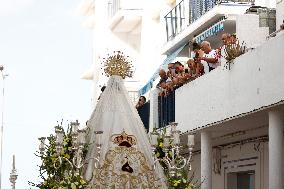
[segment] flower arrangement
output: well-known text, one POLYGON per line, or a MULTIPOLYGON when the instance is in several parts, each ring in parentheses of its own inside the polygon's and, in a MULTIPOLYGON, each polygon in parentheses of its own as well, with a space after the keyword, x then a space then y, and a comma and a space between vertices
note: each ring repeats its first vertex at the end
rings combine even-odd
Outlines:
POLYGON ((244 43, 244 41, 241 45, 238 39, 235 43, 232 43, 225 45, 225 59, 227 60, 227 64, 228 64, 230 70, 230 64, 232 63, 232 59, 233 60, 246 52, 246 47, 244 43))
MULTIPOLYGON (((64 133, 63 138, 63 144, 59 153, 56 147, 56 138, 54 135, 50 135, 50 137, 47 137, 48 143, 44 145, 44 149, 40 150, 42 152, 37 152, 35 155, 41 158, 42 163, 39 167, 40 176, 39 176, 42 180, 42 182, 36 184, 32 182, 28 182, 31 186, 42 189, 83 189, 87 188, 88 182, 83 177, 82 173, 82 169, 77 168, 71 163, 73 159, 76 155, 76 146, 73 142, 72 138, 73 136, 69 125, 66 133, 61 125, 56 127, 61 129, 64 133), (62 157, 64 158, 59 158, 59 156, 62 157)), ((87 151, 87 143, 82 150, 82 158, 84 159, 86 155, 87 151)))
MULTIPOLYGON (((193 182, 194 176, 194 171, 189 177, 187 167, 180 169, 175 170, 175 174, 173 174, 169 171, 167 166, 166 165, 163 161, 159 161, 164 170, 164 172, 168 180, 168 187, 171 189, 196 189, 200 188, 201 184, 197 181, 193 182)), ((165 152, 163 147, 164 139, 166 135, 166 128, 165 128, 159 132, 158 140, 158 144, 154 152, 156 157, 159 159, 162 159, 166 157, 166 152, 165 152)), ((173 141, 170 141, 170 145, 168 155, 171 159, 172 155, 172 151, 171 150, 173 146, 173 141)), ((156 131, 153 132, 157 132, 157 129, 156 131)))

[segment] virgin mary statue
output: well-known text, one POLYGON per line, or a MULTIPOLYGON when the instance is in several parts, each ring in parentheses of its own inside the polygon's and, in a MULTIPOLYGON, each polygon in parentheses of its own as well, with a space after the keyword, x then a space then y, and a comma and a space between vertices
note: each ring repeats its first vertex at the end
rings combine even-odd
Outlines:
POLYGON ((158 165, 153 168, 154 162, 152 155, 151 146, 142 122, 128 95, 128 93, 123 83, 124 78, 132 75, 131 64, 121 52, 117 52, 104 60, 104 70, 106 75, 110 77, 107 85, 95 109, 92 114, 87 126, 89 131, 87 137, 87 141, 90 145, 87 153, 87 157, 92 159, 89 163, 85 171, 85 175, 86 179, 90 180, 90 188, 95 189, 148 189, 167 188, 162 168, 158 165), (99 138, 103 138, 101 142, 99 138))

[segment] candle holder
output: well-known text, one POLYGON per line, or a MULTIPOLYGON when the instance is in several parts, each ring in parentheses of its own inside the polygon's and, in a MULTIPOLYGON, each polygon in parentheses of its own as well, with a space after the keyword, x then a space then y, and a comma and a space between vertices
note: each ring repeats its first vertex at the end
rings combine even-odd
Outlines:
POLYGON ((192 153, 194 145, 194 135, 189 133, 188 138, 188 144, 183 146, 180 142, 180 137, 181 131, 176 129, 178 124, 174 122, 173 122, 169 124, 171 129, 170 133, 165 135, 165 136, 160 135, 157 131, 152 132, 150 136, 151 136, 151 142, 153 154, 154 162, 154 169, 157 162, 163 162, 166 166, 170 175, 171 176, 176 175, 177 171, 182 169, 186 167, 187 165, 190 172, 191 168, 192 153), (158 138, 163 138, 163 144, 162 148, 165 154, 165 157, 161 158, 156 157, 155 152, 159 144, 158 143, 158 138), (188 146, 189 154, 188 158, 184 157, 180 154, 180 149, 188 146))
POLYGON ((43 153, 45 149, 45 141, 46 137, 41 137, 37 139, 40 141, 39 149, 41 154, 43 154, 43 153))
MULTIPOLYGON (((96 156, 85 160, 84 153, 84 149, 86 145, 86 129, 79 129, 79 125, 78 121, 70 123, 71 129, 69 134, 65 134, 64 130, 62 126, 55 126, 55 135, 46 138, 50 141, 54 141, 54 143, 52 142, 56 151, 54 155, 56 159, 53 161, 53 166, 57 171, 64 163, 67 164, 70 169, 65 174, 72 174, 74 173, 79 174, 81 168, 85 165, 91 160, 95 161, 95 167, 99 169, 99 164, 100 154, 102 142, 102 137, 103 131, 95 131, 95 139, 94 143, 96 148, 96 156), (72 154, 66 156, 66 151, 72 154), (67 148, 66 145, 70 145, 67 148), (71 152, 69 148, 72 148, 71 152)), ((43 157, 48 146, 45 143, 45 137, 41 137, 38 139, 40 143, 39 148, 39 152, 43 157)))

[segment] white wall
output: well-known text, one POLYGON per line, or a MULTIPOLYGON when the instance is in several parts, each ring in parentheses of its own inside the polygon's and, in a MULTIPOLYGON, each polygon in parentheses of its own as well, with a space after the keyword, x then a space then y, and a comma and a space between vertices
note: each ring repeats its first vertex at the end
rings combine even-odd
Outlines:
POLYGON ((237 15, 236 20, 236 33, 238 38, 240 42, 245 42, 245 43, 248 48, 254 48, 262 44, 266 41, 266 38, 269 34, 269 27, 259 27, 259 15, 251 14, 246 14, 242 15, 237 15))
POLYGON ((220 67, 209 73, 185 85, 177 90, 176 93, 176 120, 174 120, 179 123, 180 130, 184 131, 196 128, 244 113, 252 111, 261 107, 269 105, 284 100, 284 73, 283 75, 284 66, 282 57, 284 40, 284 35, 280 35, 268 41, 263 45, 252 51, 247 53, 236 59, 230 70, 220 67))
POLYGON ((140 89, 155 71, 162 61, 160 50, 161 44, 162 43, 161 30, 159 20, 153 18, 153 11, 160 11, 152 8, 153 2, 149 0, 145 1, 135 0, 121 0, 121 7, 125 9, 132 9, 134 8, 143 9, 143 13, 141 23, 138 23, 136 27, 129 32, 115 32, 110 29, 108 17, 108 1, 102 0, 95 0, 95 18, 93 32, 93 43, 94 75, 93 79, 94 87, 94 105, 96 104, 96 100, 100 93, 100 89, 99 85, 105 85, 108 79, 102 75, 103 70, 101 70, 102 64, 102 58, 106 57, 107 53, 110 53, 115 50, 119 50, 130 56, 133 63, 135 72, 134 75, 136 90, 140 89))
POLYGON ((143 1, 139 0, 120 0, 120 8, 125 9, 141 9, 143 6, 143 1))
MULTIPOLYGON (((212 189, 232 189, 226 187, 227 183, 227 174, 230 173, 245 171, 249 171, 251 170, 255 171, 255 189, 269 189, 268 186, 268 142, 262 142, 259 147, 259 151, 255 150, 255 145, 258 145, 258 143, 250 143, 242 145, 238 145, 234 147, 230 148, 226 148, 221 150, 222 159, 221 162, 221 174, 215 174, 212 170, 212 189), (257 165, 248 166, 255 163, 257 165), (258 159, 249 159, 255 157, 258 159), (243 159, 247 158, 247 160, 243 159), (238 160, 242 159, 242 161, 238 160)), ((195 179, 201 181, 200 174, 200 154, 196 154, 193 159, 193 171, 195 171, 195 179)))
POLYGON ((154 5, 152 0, 145 0, 144 3, 144 10, 142 19, 141 32, 141 52, 140 50, 141 63, 136 67, 136 71, 137 77, 141 82, 141 87, 143 87, 163 61, 160 51, 160 50, 163 40, 161 33, 165 32, 164 31, 161 27, 159 19, 157 19, 153 18, 153 11, 159 11, 152 8, 154 7, 151 6, 156 6, 161 5, 160 2, 156 2, 154 5))
POLYGON ((280 23, 281 25, 284 21, 284 0, 277 0, 276 19, 276 29, 279 29, 280 23))
POLYGON ((276 0, 255 0, 255 5, 265 7, 271 8, 275 8, 276 6, 276 0))

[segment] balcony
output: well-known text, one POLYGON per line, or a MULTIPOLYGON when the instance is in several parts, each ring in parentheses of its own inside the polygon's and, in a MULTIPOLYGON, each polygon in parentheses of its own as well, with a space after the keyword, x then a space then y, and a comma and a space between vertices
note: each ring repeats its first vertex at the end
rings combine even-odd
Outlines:
POLYGON ((136 0, 110 0, 108 4, 108 13, 109 19, 110 21, 109 26, 113 32, 121 33, 124 32, 128 32, 138 30, 141 23, 142 15, 142 1, 136 0))
MULTIPOLYGON (((248 115, 257 115, 256 112, 260 112, 269 108, 283 104, 284 100, 284 74, 283 76, 284 65, 281 57, 284 41, 284 32, 253 50, 235 59, 231 69, 227 69, 223 67, 218 67, 213 71, 181 87, 175 91, 175 121, 178 122, 182 131, 193 130, 209 127, 232 120, 236 118, 248 115)), ((262 120, 265 118, 261 113, 257 120, 262 120)), ((240 127, 244 125, 239 123, 236 128, 240 127)), ((253 120, 250 125, 257 124, 253 120)))
MULTIPOLYGON (((183 0, 177 5, 164 17, 165 21, 166 31, 166 38, 167 42, 162 50, 163 54, 169 54, 174 51, 175 47, 187 42, 193 39, 195 35, 199 34, 203 31, 219 21, 225 17, 235 15, 244 14, 247 9, 254 3, 254 0, 238 0, 234 1, 198 0, 183 0)), ((224 24, 231 24, 230 20, 229 22, 224 24)))

